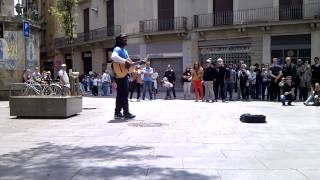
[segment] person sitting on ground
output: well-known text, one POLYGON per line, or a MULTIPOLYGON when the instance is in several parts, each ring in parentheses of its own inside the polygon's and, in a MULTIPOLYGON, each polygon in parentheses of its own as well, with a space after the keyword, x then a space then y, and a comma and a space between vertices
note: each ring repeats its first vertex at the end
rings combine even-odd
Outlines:
POLYGON ((314 90, 312 86, 312 93, 309 97, 304 103, 304 105, 309 106, 320 106, 320 86, 318 82, 316 82, 315 85, 314 90))
POLYGON ((167 91, 166 96, 165 100, 166 99, 171 99, 171 93, 170 93, 172 89, 173 85, 171 82, 170 83, 167 77, 164 77, 162 81, 162 86, 166 88, 166 93, 167 91))
POLYGON ((288 105, 290 106, 293 104, 291 104, 293 100, 294 94, 294 87, 292 83, 291 76, 287 76, 287 78, 282 78, 281 82, 279 84, 280 88, 281 86, 282 92, 282 93, 280 97, 283 105, 285 105, 285 102, 288 101, 288 105))

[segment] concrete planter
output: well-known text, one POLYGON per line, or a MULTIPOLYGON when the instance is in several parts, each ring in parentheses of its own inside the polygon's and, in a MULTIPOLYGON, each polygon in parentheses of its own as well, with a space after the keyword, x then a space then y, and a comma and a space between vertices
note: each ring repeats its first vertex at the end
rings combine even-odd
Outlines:
POLYGON ((25 117, 51 118, 66 118, 76 114, 82 112, 82 96, 11 96, 9 101, 10 111, 10 116, 25 117))

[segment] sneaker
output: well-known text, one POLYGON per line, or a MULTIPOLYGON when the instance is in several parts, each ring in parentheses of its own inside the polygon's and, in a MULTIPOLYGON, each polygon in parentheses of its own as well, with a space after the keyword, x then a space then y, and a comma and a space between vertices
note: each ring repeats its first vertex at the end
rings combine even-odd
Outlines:
POLYGON ((114 118, 115 120, 122 119, 124 116, 120 113, 115 113, 114 118))
POLYGON ((124 116, 125 119, 132 119, 136 117, 136 116, 130 113, 126 114, 124 116))
POLYGON ((292 106, 291 101, 290 103, 289 101, 288 106, 292 106))

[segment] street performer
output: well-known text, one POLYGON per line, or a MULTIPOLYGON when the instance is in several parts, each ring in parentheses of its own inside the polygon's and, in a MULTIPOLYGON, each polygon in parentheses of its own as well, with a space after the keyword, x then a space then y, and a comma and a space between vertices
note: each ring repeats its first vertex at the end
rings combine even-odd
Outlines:
MULTIPOLYGON (((127 119, 131 119, 135 118, 135 115, 131 114, 129 111, 128 99, 129 87, 128 77, 126 74, 126 76, 122 78, 116 77, 115 80, 117 87, 116 105, 115 110, 114 119, 123 119, 121 118, 127 119), (122 115, 121 110, 123 110, 123 114, 122 115)), ((126 64, 126 63, 131 64, 132 62, 129 57, 128 54, 127 50, 124 48, 127 44, 127 36, 124 34, 118 34, 120 35, 116 36, 116 40, 114 48, 111 57, 112 60, 119 63, 126 64)))

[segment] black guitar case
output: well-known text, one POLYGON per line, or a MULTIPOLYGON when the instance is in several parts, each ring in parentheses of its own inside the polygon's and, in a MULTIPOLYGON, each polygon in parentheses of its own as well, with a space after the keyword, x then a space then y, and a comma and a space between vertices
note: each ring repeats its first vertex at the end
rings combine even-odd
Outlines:
POLYGON ((266 123, 266 116, 262 115, 252 115, 248 113, 246 114, 242 114, 240 117, 240 121, 244 123, 266 123))

